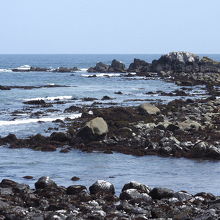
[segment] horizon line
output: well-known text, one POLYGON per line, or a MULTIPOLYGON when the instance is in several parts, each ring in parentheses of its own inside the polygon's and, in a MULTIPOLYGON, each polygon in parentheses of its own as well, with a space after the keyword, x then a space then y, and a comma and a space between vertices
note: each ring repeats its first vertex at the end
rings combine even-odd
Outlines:
MULTIPOLYGON (((157 55, 166 54, 168 53, 0 53, 0 55, 157 55)), ((218 53, 209 53, 201 52, 199 53, 195 53, 193 54, 210 55, 219 55, 220 53, 220 52, 218 53)), ((193 53, 192 51, 191 53, 193 53)))

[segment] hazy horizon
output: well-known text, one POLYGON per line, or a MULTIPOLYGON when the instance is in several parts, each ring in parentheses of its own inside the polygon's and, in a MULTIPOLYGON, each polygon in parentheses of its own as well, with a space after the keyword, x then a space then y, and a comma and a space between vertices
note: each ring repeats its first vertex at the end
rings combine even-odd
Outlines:
POLYGON ((1 27, 0 54, 163 54, 174 51, 187 51, 198 54, 220 54, 220 48, 219 40, 220 38, 219 24, 220 1, 216 0, 206 1, 208 0, 165 0, 135 0, 95 0, 91 1, 87 0, 49 0, 45 1, 41 0, 36 1, 22 0, 17 1, 10 0, 6 1, 1 1, 1 6, 0 23, 1 27))

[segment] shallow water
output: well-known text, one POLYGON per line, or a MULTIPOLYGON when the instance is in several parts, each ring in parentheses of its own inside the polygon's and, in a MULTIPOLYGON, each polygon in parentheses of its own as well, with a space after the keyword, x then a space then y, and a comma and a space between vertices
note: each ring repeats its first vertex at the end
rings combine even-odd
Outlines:
POLYGON ((200 161, 184 159, 168 158, 163 158, 155 156, 148 156, 138 157, 116 153, 112 154, 92 153, 85 153, 75 150, 65 154, 57 152, 42 152, 25 149, 10 149, 1 147, 0 150, 1 159, 0 164, 0 179, 7 178, 23 183, 29 184, 33 187, 38 178, 45 175, 49 176, 60 185, 69 186, 69 185, 78 184, 89 186, 99 179, 103 179, 111 182, 115 185, 117 194, 119 193, 124 184, 132 180, 139 181, 151 187, 167 187, 176 190, 186 190, 191 193, 206 192, 210 192, 216 195, 220 195, 219 181, 220 167, 220 162, 200 161), (28 180, 21 178, 26 175, 34 176, 34 180, 28 180), (80 177, 80 181, 73 182, 69 179, 74 176, 80 177))

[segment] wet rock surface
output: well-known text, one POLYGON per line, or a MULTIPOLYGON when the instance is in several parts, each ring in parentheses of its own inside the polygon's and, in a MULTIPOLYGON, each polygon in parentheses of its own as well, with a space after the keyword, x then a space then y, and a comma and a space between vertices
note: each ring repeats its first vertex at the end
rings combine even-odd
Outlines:
POLYGON ((23 219, 30 220, 52 220, 63 219, 67 220, 71 219, 75 220, 84 219, 119 220, 124 219, 128 220, 139 219, 169 219, 180 220, 193 219, 191 220, 203 219, 207 220, 211 219, 215 220, 219 219, 220 214, 219 197, 211 194, 202 192, 192 195, 184 191, 176 192, 170 189, 158 188, 149 189, 151 188, 141 183, 133 182, 126 184, 119 196, 114 193, 114 185, 108 182, 99 180, 87 189, 87 187, 80 185, 72 185, 68 187, 59 186, 52 180, 48 177, 41 177, 35 184, 36 188, 32 189, 27 185, 18 183, 8 179, 3 179, 0 183, 0 219, 17 220, 23 219))
POLYGON ((81 109, 77 108, 78 111, 83 112, 81 117, 76 119, 70 119, 61 123, 60 126, 66 126, 67 131, 61 132, 54 132, 48 137, 37 135, 24 139, 19 139, 13 134, 0 138, 0 145, 8 145, 12 148, 30 148, 35 150, 48 151, 54 151, 61 148, 61 152, 66 153, 73 149, 78 149, 89 152, 98 151, 107 153, 118 152, 140 156, 147 155, 156 155, 170 157, 178 157, 195 158, 220 160, 220 109, 220 99, 211 98, 194 100, 189 99, 185 100, 176 100, 172 101, 167 104, 145 104, 141 107, 118 107, 100 108, 90 107, 81 109), (93 114, 88 114, 89 110, 93 114))

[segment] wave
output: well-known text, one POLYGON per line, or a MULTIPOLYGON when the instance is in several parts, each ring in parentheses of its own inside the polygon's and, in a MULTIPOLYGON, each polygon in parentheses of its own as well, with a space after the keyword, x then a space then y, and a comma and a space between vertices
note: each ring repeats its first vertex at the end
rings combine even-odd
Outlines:
POLYGON ((26 99, 23 100, 26 101, 31 101, 42 100, 47 101, 62 100, 69 100, 73 98, 72 96, 57 96, 53 97, 41 97, 26 99))
POLYGON ((117 77, 122 75, 119 73, 99 73, 97 74, 83 74, 80 76, 85 77, 117 77))
POLYGON ((80 71, 87 72, 88 68, 80 68, 80 71))
POLYGON ((82 114, 80 113, 76 114, 74 114, 69 116, 57 117, 46 118, 30 119, 22 119, 11 121, 0 121, 0 126, 13 125, 25 124, 41 122, 51 122, 57 120, 63 120, 68 117, 68 118, 73 119, 81 117, 82 114))
POLYGON ((12 70, 10 69, 0 69, 0 72, 12 72, 12 70))

